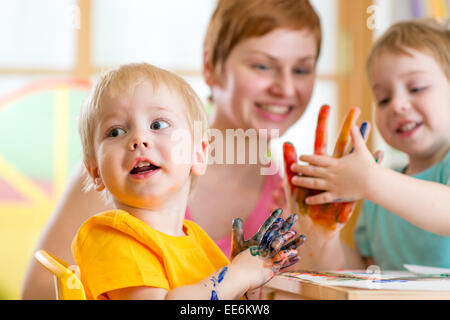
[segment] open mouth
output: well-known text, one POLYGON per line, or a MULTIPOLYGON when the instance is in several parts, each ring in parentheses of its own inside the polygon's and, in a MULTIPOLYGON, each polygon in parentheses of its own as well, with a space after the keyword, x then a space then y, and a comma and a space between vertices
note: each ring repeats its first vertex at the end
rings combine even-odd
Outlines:
POLYGON ((147 161, 143 161, 138 163, 137 163, 130 172, 130 174, 134 175, 145 174, 159 169, 161 168, 147 161))
POLYGON ((401 134, 410 133, 412 132, 423 124, 422 122, 410 122, 400 126, 396 129, 396 133, 401 134))
POLYGON ((266 112, 277 115, 285 115, 289 113, 293 108, 293 106, 284 106, 276 105, 260 104, 256 103, 256 106, 260 109, 266 112))

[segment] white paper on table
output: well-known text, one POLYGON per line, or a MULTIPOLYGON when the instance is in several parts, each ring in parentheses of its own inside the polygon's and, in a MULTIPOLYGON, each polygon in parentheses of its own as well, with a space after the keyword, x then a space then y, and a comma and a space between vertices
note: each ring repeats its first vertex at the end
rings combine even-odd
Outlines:
POLYGON ((330 275, 322 275, 305 273, 291 272, 286 272, 282 274, 314 283, 330 286, 341 286, 365 289, 386 290, 409 290, 432 291, 450 291, 450 278, 444 277, 428 278, 418 277, 417 273, 413 273, 405 271, 385 271, 378 273, 368 273, 364 271, 346 270, 341 271, 329 271, 333 274, 342 274, 342 277, 330 275), (361 277, 361 279, 353 279, 352 276, 361 277))
POLYGON ((404 267, 409 271, 414 273, 423 274, 446 274, 450 275, 450 269, 443 268, 439 268, 426 266, 416 265, 404 264, 404 267))

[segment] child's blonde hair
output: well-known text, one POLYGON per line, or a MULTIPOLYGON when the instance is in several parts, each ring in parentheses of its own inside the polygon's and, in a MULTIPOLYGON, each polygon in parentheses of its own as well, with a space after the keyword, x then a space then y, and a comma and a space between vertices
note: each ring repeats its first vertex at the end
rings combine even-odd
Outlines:
POLYGON ((440 20, 429 18, 421 18, 397 23, 393 25, 376 41, 369 54, 366 66, 367 74, 369 74, 371 65, 375 59, 385 52, 397 54, 401 54, 412 55, 406 49, 413 49, 431 55, 440 66, 446 76, 450 81, 450 38, 449 19, 440 20))
MULTIPOLYGON (((148 81, 152 86, 155 92, 162 84, 171 92, 178 95, 185 103, 187 110, 187 116, 191 131, 194 131, 194 124, 201 124, 195 126, 196 129, 199 128, 201 132, 196 132, 196 137, 207 139, 207 116, 202 102, 190 85, 183 79, 179 76, 168 71, 146 63, 134 63, 124 65, 104 73, 96 81, 82 104, 78 119, 78 128, 83 150, 83 155, 85 159, 95 159, 94 140, 94 132, 96 125, 97 116, 104 104, 103 103, 105 96, 114 97, 122 93, 127 93, 135 87, 144 81, 148 81)), ((93 184, 89 176, 86 173, 85 186, 85 192, 93 188, 93 184)), ((191 180, 191 186, 193 185, 194 175, 191 180)))
POLYGON ((315 36, 317 45, 317 53, 316 57, 318 57, 320 52, 322 35, 320 21, 319 17, 314 9, 308 0, 254 0, 250 1, 238 0, 219 0, 216 8, 209 23, 204 42, 204 50, 208 53, 206 58, 218 75, 222 72, 223 65, 231 51, 239 42, 252 37, 257 37, 265 35, 278 28, 285 28, 295 30, 308 30, 315 36))

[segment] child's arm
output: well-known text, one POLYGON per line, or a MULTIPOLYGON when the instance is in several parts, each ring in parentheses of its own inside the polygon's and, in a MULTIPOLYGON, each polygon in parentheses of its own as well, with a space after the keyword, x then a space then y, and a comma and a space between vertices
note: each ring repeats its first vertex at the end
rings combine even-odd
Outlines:
MULTIPOLYGON (((209 277, 195 284, 176 288, 170 291, 161 288, 141 287, 126 288, 108 292, 108 296, 112 299, 197 299, 208 299, 212 300, 223 299, 239 299, 249 290, 256 289, 268 281, 281 270, 294 264, 299 260, 296 248, 301 237, 297 236, 296 232, 290 229, 295 219, 295 214, 284 221, 280 216, 282 210, 276 210, 267 220, 260 230, 266 231, 258 239, 260 243, 248 247, 237 254, 229 265, 224 267, 209 277)), ((238 232, 241 225, 240 218, 233 221, 233 230, 238 232)), ((241 247, 246 244, 240 243, 241 247)))
POLYGON ((365 198, 379 205, 418 226, 428 231, 445 235, 450 235, 450 188, 446 185, 414 178, 377 165, 371 154, 365 145, 364 140, 355 126, 351 133, 354 146, 354 152, 341 158, 334 158, 326 156, 301 156, 300 159, 310 164, 310 166, 293 165, 291 170, 309 177, 293 177, 292 182, 297 186, 326 191, 306 199, 307 204, 316 204, 345 201, 351 201, 365 198))
POLYGON ((180 300, 184 299, 197 300, 222 300, 239 299, 248 291, 259 287, 271 279, 281 269, 288 267, 298 260, 297 250, 293 249, 282 251, 272 257, 269 255, 265 257, 260 256, 256 247, 252 247, 239 254, 235 258, 229 265, 224 267, 209 277, 195 284, 186 286, 179 287, 169 291, 160 288, 146 287, 137 287, 125 288, 108 292, 108 297, 112 299, 124 299, 137 300, 141 299, 162 300, 180 300))

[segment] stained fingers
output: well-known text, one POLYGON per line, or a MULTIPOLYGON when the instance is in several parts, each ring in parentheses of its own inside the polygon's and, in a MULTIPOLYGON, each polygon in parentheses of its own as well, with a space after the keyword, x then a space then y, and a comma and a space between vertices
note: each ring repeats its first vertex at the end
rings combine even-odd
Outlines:
POLYGON ((342 155, 344 154, 345 150, 350 138, 350 131, 360 114, 360 109, 356 107, 350 110, 347 115, 345 119, 337 140, 336 144, 334 149, 333 156, 338 158, 343 156, 342 155))
POLYGON ((252 238, 258 245, 261 242, 263 237, 267 231, 278 218, 280 218, 283 212, 281 208, 279 208, 272 212, 272 213, 265 221, 258 231, 252 238))
POLYGON ((285 250, 281 251, 278 253, 272 258, 273 266, 274 271, 277 272, 294 264, 298 261, 299 261, 298 251, 294 249, 289 249, 291 250, 285 250))
POLYGON ((232 234, 231 251, 230 256, 231 254, 231 259, 232 259, 238 254, 242 251, 243 247, 244 239, 242 224, 242 220, 238 218, 232 220, 232 234))

